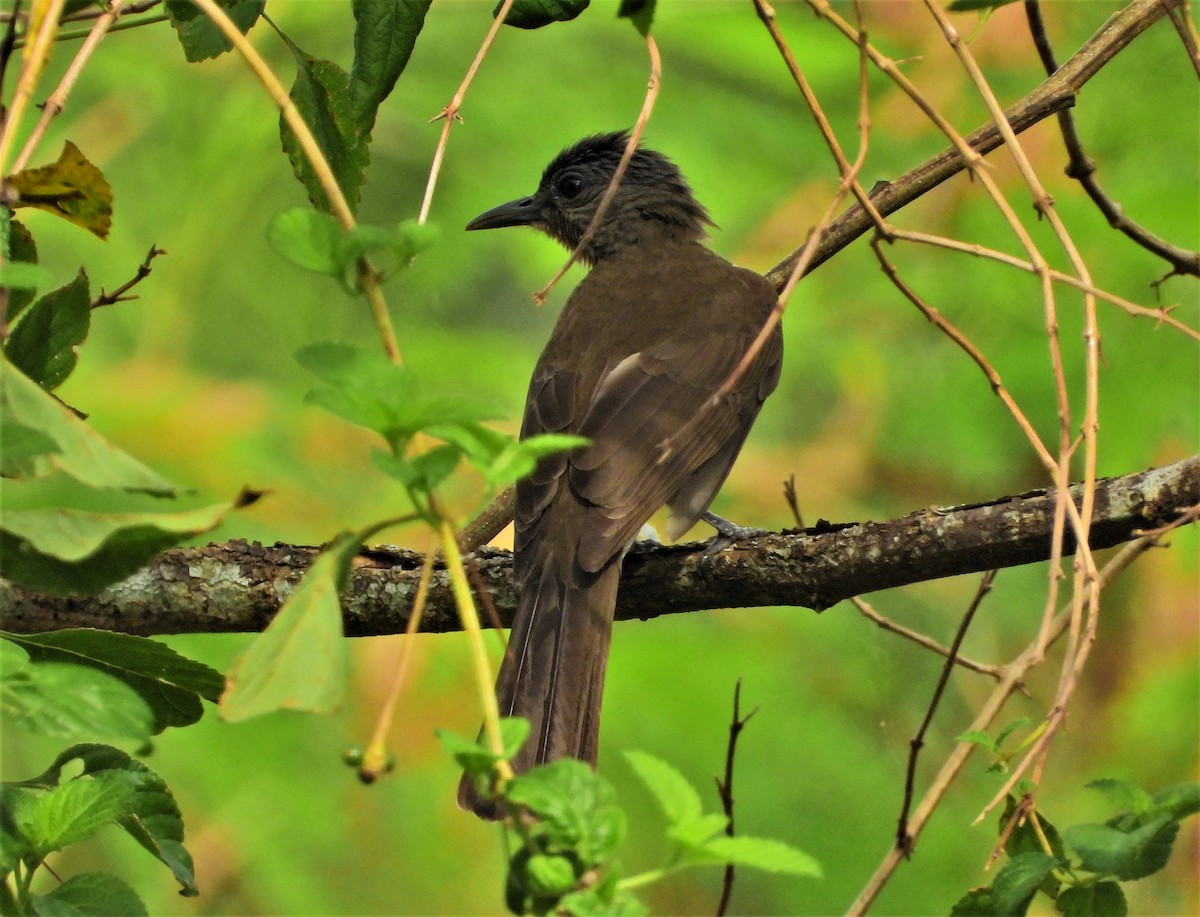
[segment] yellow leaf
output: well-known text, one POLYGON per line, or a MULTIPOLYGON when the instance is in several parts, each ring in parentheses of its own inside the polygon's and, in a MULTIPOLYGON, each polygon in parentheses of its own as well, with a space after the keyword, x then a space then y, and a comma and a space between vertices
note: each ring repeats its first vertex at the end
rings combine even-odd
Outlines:
POLYGON ((110 230, 112 209, 112 190, 100 170, 88 161, 74 144, 67 140, 57 162, 51 165, 25 170, 10 176, 10 183, 20 196, 14 207, 28 206, 56 214, 104 239, 110 230))

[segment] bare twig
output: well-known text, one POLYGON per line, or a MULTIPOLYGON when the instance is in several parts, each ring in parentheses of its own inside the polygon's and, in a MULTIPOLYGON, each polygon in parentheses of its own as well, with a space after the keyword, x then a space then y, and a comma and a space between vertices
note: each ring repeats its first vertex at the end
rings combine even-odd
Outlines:
MULTIPOLYGON (((725 834, 730 837, 735 837, 733 780, 737 742, 743 729, 757 711, 757 706, 743 717, 740 711, 740 695, 743 678, 739 677, 735 684, 733 707, 725 758, 724 776, 714 778, 727 820, 725 834)), ((733 863, 727 863, 724 872, 721 897, 716 912, 717 917, 722 917, 726 914, 731 898, 735 876, 735 868, 733 863)))
POLYGON ((983 599, 990 592, 997 571, 991 570, 984 574, 972 600, 958 627, 940 674, 923 721, 910 743, 910 751, 905 779, 903 804, 898 821, 896 840, 897 848, 907 856, 911 851, 914 839, 908 832, 908 819, 914 791, 917 764, 920 751, 924 744, 924 738, 931 724, 957 658, 959 649, 974 616, 983 599))
POLYGON ((424 224, 427 220, 432 205, 432 201, 453 122, 462 120, 459 113, 469 87, 505 20, 515 0, 504 0, 495 14, 493 21, 463 79, 451 100, 431 121, 443 120, 443 126, 431 165, 430 172, 417 222, 424 224))
MULTIPOLYGON (((1095 177, 1096 165, 1085 153, 1070 110, 1063 110, 1056 115, 1069 159, 1065 175, 1077 180, 1111 226, 1142 247, 1171 264, 1171 275, 1180 274, 1200 276, 1200 252, 1189 251, 1165 241, 1128 218, 1121 207, 1104 192, 1095 177)), ((1032 38, 1046 72, 1051 76, 1059 67, 1045 29, 1038 0, 1025 0, 1024 7, 1032 38)))
POLYGON ((862 615, 882 629, 900 636, 953 661, 956 665, 998 680, 1002 677, 1003 672, 1001 667, 978 662, 954 652, 952 648, 946 647, 929 637, 895 622, 880 613, 869 603, 858 595, 849 600, 862 615))
POLYGON ((647 33, 645 37, 650 64, 650 74, 642 106, 634 126, 630 132, 625 148, 609 183, 585 231, 561 268, 541 289, 534 293, 534 301, 539 305, 543 304, 549 293, 581 255, 599 227, 613 200, 651 114, 661 86, 661 58, 653 34, 647 33))
POLYGON ((151 274, 151 263, 156 257, 167 254, 165 250, 152 246, 143 262, 139 266, 133 278, 120 286, 110 293, 105 293, 102 288, 99 295, 89 306, 93 310, 120 302, 136 299, 137 296, 124 295, 135 286, 151 274))

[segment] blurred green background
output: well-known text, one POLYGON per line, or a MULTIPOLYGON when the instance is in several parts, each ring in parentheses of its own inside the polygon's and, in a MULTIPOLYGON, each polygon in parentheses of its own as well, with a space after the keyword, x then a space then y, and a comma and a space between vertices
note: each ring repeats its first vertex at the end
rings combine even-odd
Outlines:
MULTIPOLYGON (((301 401, 311 382, 291 357, 301 345, 330 340, 375 346, 365 308, 327 281, 289 267, 265 242, 268 220, 305 199, 278 147, 277 119, 261 90, 234 56, 188 66, 166 23, 108 37, 39 152, 42 162, 70 138, 108 175, 116 196, 112 238, 105 244, 41 213, 27 216, 45 262, 64 283, 83 262, 97 287, 113 288, 130 277, 152 243, 168 250, 133 301, 98 312, 78 370, 61 392, 106 435, 179 482, 221 499, 246 484, 272 492, 214 536, 314 544, 403 507, 399 489, 369 467, 370 438, 301 401)), ((609 669, 601 766, 634 816, 624 861, 628 872, 656 866, 666 851, 654 805, 623 763, 621 749, 641 748, 671 761, 703 789, 722 766, 734 683, 744 677, 743 703, 760 708, 740 744, 736 780, 738 830, 797 844, 824 863, 823 881, 739 873, 733 914, 825 914, 843 911, 892 843, 909 740, 925 711, 941 660, 877 629, 844 603, 819 616, 802 609, 723 611, 618 625, 609 669)), ((367 789, 339 761, 343 746, 367 738, 398 648, 396 637, 355 641, 354 695, 338 717, 278 715, 232 727, 210 714, 199 726, 161 736, 149 761, 179 797, 203 895, 178 898, 164 870, 115 830, 59 863, 63 874, 108 867, 133 881, 155 914, 449 914, 502 912, 502 858, 495 831, 456 811, 456 771, 432 735, 437 726, 470 734, 479 720, 461 636, 424 636, 396 728, 396 774, 367 789)), ((880 518, 1046 486, 1031 450, 976 368, 897 294, 862 240, 800 285, 787 313, 785 374, 714 509, 750 525, 788 526, 781 483, 794 473, 806 521, 880 518)), ((580 19, 536 32, 503 31, 472 88, 451 139, 432 213, 443 240, 387 288, 404 355, 429 386, 491 398, 516 421, 530 368, 579 269, 537 310, 529 297, 561 264, 563 252, 528 230, 469 235, 459 230, 475 213, 531 191, 550 156, 582 135, 632 124, 648 77, 645 49, 614 3, 597 0, 580 19)), ((662 0, 655 29, 663 56, 663 89, 644 141, 676 159, 719 225, 713 247, 742 264, 764 271, 799 245, 836 188, 836 170, 750 2, 662 0)), ((1108 817, 1105 801, 1082 785, 1103 775, 1131 778, 1153 790, 1196 777, 1200 689, 1197 673, 1196 535, 1192 529, 1143 559, 1106 594, 1099 642, 1043 782, 1043 806, 1059 826, 1108 817)), ((1085 87, 1076 116, 1103 183, 1134 218, 1181 246, 1200 245, 1200 92, 1177 35, 1161 21, 1085 87)), ((1104 304, 1100 474, 1125 474, 1196 452, 1200 363, 1194 341, 1104 304)), ((1056 414, 1040 294, 1034 279, 981 260, 900 246, 893 252, 907 280, 981 346, 1044 437, 1055 440, 1056 414)), ((427 123, 452 96, 490 22, 491 3, 444 0, 434 4, 407 71, 380 113, 360 218, 385 224, 416 215, 440 125, 427 123)), ((983 884, 997 819, 970 825, 997 785, 975 759, 875 908, 878 914, 942 914, 970 887, 983 884)), ((1058 130, 1048 121, 1022 138, 1101 287, 1144 304, 1179 303, 1178 318, 1200 325, 1196 282, 1177 277, 1152 290, 1165 265, 1118 237, 1066 177, 1058 130)), ((965 132, 985 115, 918 3, 867 3, 871 36, 965 132)), ((776 3, 781 25, 850 152, 856 147, 857 61, 853 48, 798 3, 776 3)), ((974 658, 1003 663, 1030 640, 1044 604, 1046 567, 1002 571, 963 649, 974 658)), ((863 183, 893 178, 945 145, 889 83, 871 74, 873 135, 863 183)), ((956 19, 1005 104, 1040 82, 1019 4, 979 27, 975 15, 956 19)), ((977 187, 961 176, 896 217, 899 224, 1020 251, 977 187)), ((968 576, 872 596, 881 612, 948 643, 977 583, 968 576)), ((268 13, 307 52, 350 66, 350 4, 325 0, 272 1, 268 13)), ((1166 872, 1130 887, 1133 914, 1197 914, 1195 818, 1166 872)), ((919 793, 991 684, 960 672, 952 679, 917 775, 919 793)), ((645 894, 656 913, 711 913, 720 891, 719 869, 674 876, 645 894)), ((1064 60, 1118 7, 1113 3, 1048 4, 1050 34, 1064 60)), ((1060 287, 1059 316, 1073 402, 1082 405, 1081 298, 1060 287)), ((40 773, 57 746, 16 733, 4 735, 4 778, 40 773)), ((1000 718, 1039 717, 1052 698, 1057 656, 1000 718)), ((184 651, 225 669, 248 636, 171 638, 184 651)), ((251 36, 288 82, 293 64, 279 39, 261 22, 251 36)), ((1020 214, 1031 215, 1028 195, 1000 152, 993 169, 1020 214)), ((1054 263, 1066 265, 1044 223, 1029 227, 1054 263)), ((388 540, 425 548, 420 533, 396 532, 388 540)), ((62 72, 75 46, 61 45, 50 78, 62 72)))

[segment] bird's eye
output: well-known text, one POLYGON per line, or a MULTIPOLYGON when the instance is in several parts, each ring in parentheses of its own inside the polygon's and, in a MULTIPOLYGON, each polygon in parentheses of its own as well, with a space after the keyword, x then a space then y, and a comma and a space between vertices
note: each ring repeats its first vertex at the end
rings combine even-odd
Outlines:
POLYGON ((557 189, 560 195, 565 198, 571 199, 577 196, 583 188, 583 181, 578 175, 572 174, 568 174, 560 179, 557 184, 557 189))

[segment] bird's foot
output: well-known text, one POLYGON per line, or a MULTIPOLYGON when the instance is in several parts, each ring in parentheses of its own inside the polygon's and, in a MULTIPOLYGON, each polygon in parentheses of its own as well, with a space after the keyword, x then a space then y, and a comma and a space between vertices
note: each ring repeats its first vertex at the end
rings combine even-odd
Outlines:
POLYGON ((707 511, 699 517, 714 528, 717 534, 711 539, 705 548, 704 554, 708 555, 721 551, 738 541, 770 534, 768 530, 760 528, 741 526, 711 512, 707 511))

